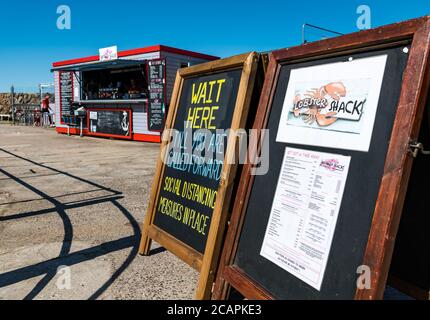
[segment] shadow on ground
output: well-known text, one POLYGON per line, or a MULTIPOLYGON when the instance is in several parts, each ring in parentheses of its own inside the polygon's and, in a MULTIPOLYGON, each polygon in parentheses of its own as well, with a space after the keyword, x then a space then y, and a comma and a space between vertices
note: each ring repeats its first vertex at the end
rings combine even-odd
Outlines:
MULTIPOLYGON (((34 165, 50 171, 50 175, 62 175, 88 185, 96 189, 85 192, 100 191, 106 191, 108 195, 99 197, 95 197, 81 201, 69 202, 62 202, 60 198, 76 194, 76 193, 66 194, 62 196, 52 197, 35 187, 30 183, 23 180, 23 178, 14 175, 0 167, 0 172, 8 178, 4 179, 11 179, 35 194, 52 204, 51 208, 8 215, 0 218, 0 222, 26 218, 51 213, 56 213, 61 218, 64 230, 64 235, 60 252, 58 257, 45 261, 13 270, 0 274, 0 288, 7 286, 38 276, 44 276, 26 296, 24 299, 33 299, 39 294, 56 275, 57 271, 60 266, 69 266, 93 259, 122 249, 131 248, 130 253, 124 261, 115 271, 108 280, 104 283, 91 295, 89 299, 97 299, 121 274, 130 264, 138 253, 138 249, 140 238, 140 230, 139 225, 130 212, 117 201, 124 198, 122 192, 109 188, 89 180, 85 179, 18 155, 4 149, 0 148, 0 152, 7 154, 21 161, 25 161, 34 165), (127 219, 133 230, 133 234, 123 238, 103 243, 99 245, 72 253, 70 251, 73 239, 73 226, 66 212, 69 209, 80 208, 101 203, 110 203, 127 219)), ((157 248, 151 253, 158 253, 164 250, 163 248, 157 248)), ((0 206, 13 203, 20 203, 20 200, 15 202, 1 203, 0 206)), ((23 200, 26 202, 33 200, 23 200)))

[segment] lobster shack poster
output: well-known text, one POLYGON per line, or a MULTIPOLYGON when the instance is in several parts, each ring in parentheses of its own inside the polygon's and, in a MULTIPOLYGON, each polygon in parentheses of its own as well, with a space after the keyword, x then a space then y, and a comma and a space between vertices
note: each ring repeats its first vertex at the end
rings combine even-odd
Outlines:
POLYGON ((357 59, 349 59, 345 61, 294 69, 291 70, 276 139, 279 142, 328 147, 361 151, 367 152, 369 149, 381 88, 387 58, 386 54, 373 57, 357 59))

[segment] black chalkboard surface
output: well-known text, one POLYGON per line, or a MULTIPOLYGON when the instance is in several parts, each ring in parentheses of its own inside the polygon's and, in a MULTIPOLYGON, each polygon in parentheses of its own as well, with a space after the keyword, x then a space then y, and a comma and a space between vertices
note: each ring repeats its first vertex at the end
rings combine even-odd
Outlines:
POLYGON ((148 62, 149 93, 149 101, 147 113, 148 119, 148 131, 162 131, 164 127, 166 107, 165 94, 165 59, 158 59, 156 60, 152 60, 148 62))
POLYGON ((71 115, 71 111, 72 111, 71 107, 73 100, 73 73, 71 72, 59 72, 59 78, 60 86, 59 84, 60 92, 60 104, 61 116, 66 115, 71 115))
POLYGON ((263 144, 268 144, 270 152, 270 165, 267 174, 255 176, 248 203, 234 263, 276 299, 353 299, 356 291, 357 268, 363 260, 363 255, 365 250, 382 176, 401 86, 403 73, 408 57, 402 46, 387 49, 291 64, 281 66, 267 126, 271 135, 265 137, 263 144), (282 164, 284 152, 286 146, 308 150, 337 154, 351 157, 351 161, 327 265, 320 290, 314 288, 260 255, 261 249, 282 164), (291 69, 326 64, 331 62, 346 61, 351 57, 355 59, 387 54, 387 58, 369 152, 276 142, 276 137, 291 69))
MULTIPOLYGON (((181 144, 179 152, 171 151, 171 162, 167 164, 161 180, 162 184, 156 203, 156 209, 154 224, 196 250, 200 253, 204 252, 216 198, 216 194, 220 181, 223 164, 223 159, 219 160, 214 158, 214 165, 199 166, 199 158, 194 158, 192 165, 184 165, 184 159, 191 157, 196 149, 210 142, 210 135, 195 135, 192 150, 186 148, 185 144, 181 144), (183 212, 176 214, 167 208, 175 205, 183 212), (176 184, 181 191, 174 191, 176 184)), ((173 127, 177 132, 174 138, 179 140, 185 138, 184 122, 194 118, 194 127, 206 128, 209 133, 215 133, 217 129, 226 129, 230 128, 241 76, 241 69, 202 76, 192 77, 184 80, 177 113, 173 127), (208 122, 202 121, 206 117, 208 122), (207 96, 203 97, 205 91, 207 96), (198 91, 202 95, 197 95, 198 91)), ((216 151, 213 156, 217 157, 215 153, 223 154, 225 148, 226 136, 217 135, 217 140, 214 145, 216 151)), ((197 129, 190 129, 189 134, 194 133, 197 129)))
POLYGON ((131 110, 127 109, 89 109, 87 112, 88 129, 90 134, 95 135, 116 137, 125 138, 131 138, 131 110))

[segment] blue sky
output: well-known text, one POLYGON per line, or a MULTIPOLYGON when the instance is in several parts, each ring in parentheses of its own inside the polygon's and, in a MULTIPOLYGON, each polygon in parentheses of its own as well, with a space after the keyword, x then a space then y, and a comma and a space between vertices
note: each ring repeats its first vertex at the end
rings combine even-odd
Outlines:
POLYGON ((356 21, 359 16, 356 12, 358 5, 368 5, 371 10, 372 27, 378 26, 430 14, 430 0, 391 1, 387 0, 342 0, 318 1, 314 0, 252 1, 233 0, 169 1, 135 1, 125 0, 83 1, 69 0, 53 1, 49 0, 33 1, 3 1, 0 23, 0 92, 8 91, 12 83, 17 87, 36 87, 38 83, 53 81, 50 69, 52 62, 67 59, 98 54, 98 48, 113 45, 118 45, 119 50, 129 49, 158 44, 162 44, 224 57, 253 50, 264 51, 296 45, 301 43, 301 26, 305 22, 321 26, 344 33, 357 32, 356 21), (71 10, 71 30, 59 30, 56 26, 58 15, 56 11, 58 5, 67 4, 71 10))

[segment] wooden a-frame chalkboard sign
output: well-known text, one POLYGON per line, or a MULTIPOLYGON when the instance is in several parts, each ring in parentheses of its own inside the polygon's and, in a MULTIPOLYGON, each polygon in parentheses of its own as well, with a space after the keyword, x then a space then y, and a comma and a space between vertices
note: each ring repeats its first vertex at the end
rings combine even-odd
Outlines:
POLYGON ((270 159, 267 174, 251 175, 253 161, 244 166, 216 278, 213 299, 229 298, 235 292, 249 299, 382 299, 411 168, 413 162, 429 84, 430 17, 417 19, 272 52, 253 129, 267 129, 259 146, 250 148, 248 156, 264 160, 263 150, 269 149, 270 159))
POLYGON ((236 176, 237 163, 226 162, 235 154, 238 142, 234 135, 225 135, 220 129, 240 129, 246 127, 251 100, 262 87, 264 75, 259 64, 260 55, 256 53, 247 53, 178 70, 167 120, 146 216, 143 227, 140 254, 150 254, 151 241, 154 240, 200 272, 199 280, 195 296, 198 300, 210 298, 230 203, 230 199, 236 176), (206 143, 213 152, 213 161, 200 161, 200 157, 192 158, 197 150, 206 143), (186 138, 192 138, 191 144, 187 145, 186 138), (197 129, 206 129, 205 133, 199 133, 197 129), (260 86, 255 85, 259 79, 260 86))

